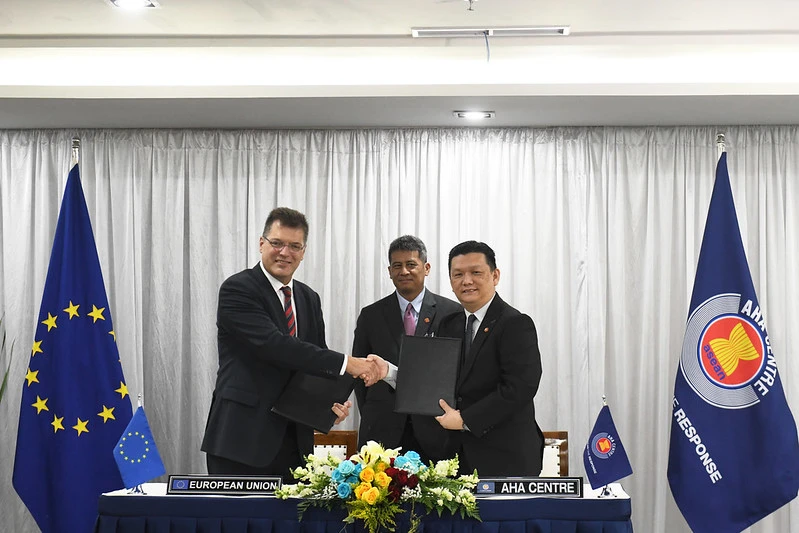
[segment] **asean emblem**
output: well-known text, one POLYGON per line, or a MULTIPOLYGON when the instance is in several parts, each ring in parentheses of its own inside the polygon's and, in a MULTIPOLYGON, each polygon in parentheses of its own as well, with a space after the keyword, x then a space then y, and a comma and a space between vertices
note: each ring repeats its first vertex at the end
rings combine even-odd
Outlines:
POLYGON ((750 407, 760 401, 753 384, 763 375, 766 365, 764 333, 750 317, 739 312, 741 298, 739 294, 722 294, 710 298, 697 307, 688 320, 681 358, 681 370, 690 387, 707 403, 721 408, 736 409, 750 407))
POLYGON ((616 447, 615 439, 608 432, 601 432, 594 436, 591 442, 591 451, 594 456, 600 459, 608 459, 615 453, 616 447))

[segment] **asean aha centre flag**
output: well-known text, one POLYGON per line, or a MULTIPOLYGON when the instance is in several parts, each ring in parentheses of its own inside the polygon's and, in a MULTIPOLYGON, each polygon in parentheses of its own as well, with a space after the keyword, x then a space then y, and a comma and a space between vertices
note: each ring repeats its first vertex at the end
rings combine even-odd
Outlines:
POLYGON ((601 409, 589 438, 583 454, 583 460, 586 474, 592 488, 596 489, 630 475, 633 473, 631 465, 614 423, 609 407, 605 405, 601 409))
POLYGON ((43 533, 88 533, 94 529, 100 493, 122 488, 123 484, 113 458, 114 446, 131 418, 131 405, 120 362, 112 322, 90 221, 76 164, 69 174, 58 220, 29 364, 23 384, 13 477, 13 485, 43 533))
POLYGON ((722 154, 717 167, 716 177, 700 252, 681 356, 675 382, 668 468, 668 478, 673 497, 691 529, 697 533, 724 533, 741 531, 795 498, 799 489, 799 444, 795 422, 786 400, 762 311, 759 306, 743 248, 726 165, 726 154, 722 154))

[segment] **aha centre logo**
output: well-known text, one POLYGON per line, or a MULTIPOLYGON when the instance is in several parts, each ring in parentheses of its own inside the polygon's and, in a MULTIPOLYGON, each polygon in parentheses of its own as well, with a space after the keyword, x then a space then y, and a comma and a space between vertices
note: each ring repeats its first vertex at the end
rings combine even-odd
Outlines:
POLYGON ((710 298, 697 307, 688 320, 681 358, 681 369, 689 385, 707 403, 721 408, 736 409, 745 408, 760 402, 752 383, 757 381, 764 372, 766 364, 765 350, 766 344, 758 325, 744 314, 739 313, 740 294, 722 294, 710 298))
POLYGON ((616 447, 616 442, 613 436, 606 432, 600 432, 593 437, 592 439, 590 448, 593 455, 600 459, 608 459, 615 453, 616 447))

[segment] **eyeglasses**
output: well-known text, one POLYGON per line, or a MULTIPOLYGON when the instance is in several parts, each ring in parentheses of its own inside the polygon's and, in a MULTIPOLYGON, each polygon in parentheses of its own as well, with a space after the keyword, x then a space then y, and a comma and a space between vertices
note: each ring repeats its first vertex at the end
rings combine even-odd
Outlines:
POLYGON ((288 247, 291 252, 298 253, 304 250, 306 246, 305 244, 294 243, 290 243, 284 242, 280 240, 272 240, 266 237, 263 237, 265 241, 269 243, 272 247, 274 249, 279 251, 286 247, 288 247))

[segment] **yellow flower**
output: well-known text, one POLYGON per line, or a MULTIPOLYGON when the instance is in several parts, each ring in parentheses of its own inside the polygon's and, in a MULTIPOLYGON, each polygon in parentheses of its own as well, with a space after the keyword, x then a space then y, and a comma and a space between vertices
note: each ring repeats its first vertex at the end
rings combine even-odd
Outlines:
POLYGON ((368 483, 372 482, 375 476, 375 473, 372 467, 367 467, 362 470, 359 477, 360 477, 361 481, 368 483))
POLYGON ((383 461, 379 461, 375 466, 374 468, 376 472, 381 472, 385 471, 388 466, 388 464, 387 463, 383 461))
POLYGON ((374 505, 377 500, 380 493, 379 489, 376 487, 372 487, 364 493, 362 499, 370 505, 374 505))
POLYGON ((357 499, 363 499, 363 494, 367 491, 372 488, 371 484, 369 483, 365 483, 361 482, 355 489, 355 494, 357 499))
POLYGON ((383 488, 387 487, 391 483, 391 479, 388 475, 381 471, 375 475, 375 483, 379 486, 383 488))

